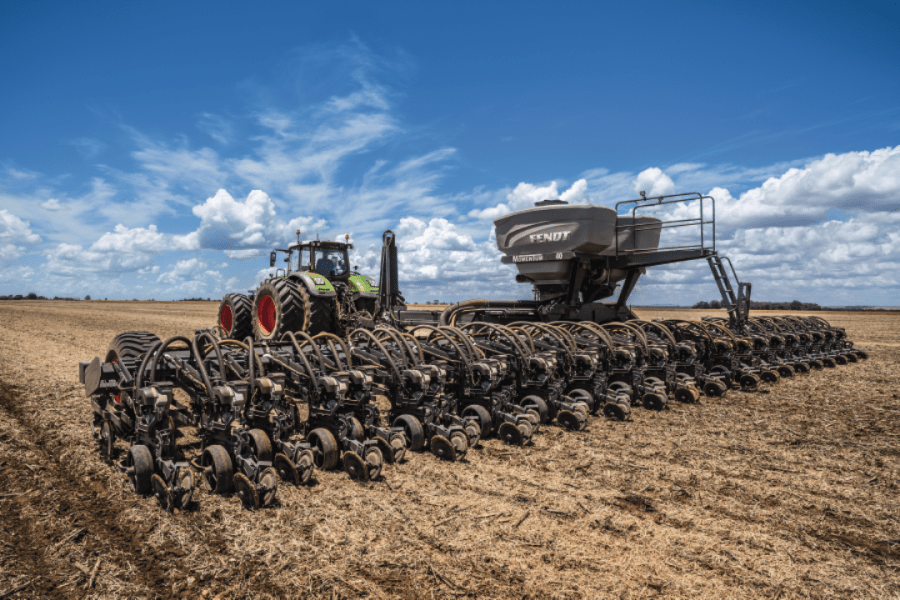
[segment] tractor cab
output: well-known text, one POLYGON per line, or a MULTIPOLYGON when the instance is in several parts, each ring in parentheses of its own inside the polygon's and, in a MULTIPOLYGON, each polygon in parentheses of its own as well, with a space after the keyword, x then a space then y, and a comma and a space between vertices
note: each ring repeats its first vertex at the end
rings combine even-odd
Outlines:
POLYGON ((352 244, 333 241, 309 240, 292 244, 286 249, 276 249, 271 252, 270 259, 270 266, 276 267, 278 251, 287 254, 283 260, 288 267, 284 270, 284 275, 289 275, 293 272, 301 272, 314 273, 325 277, 329 280, 347 280, 351 274, 351 270, 348 251, 352 248, 352 244))

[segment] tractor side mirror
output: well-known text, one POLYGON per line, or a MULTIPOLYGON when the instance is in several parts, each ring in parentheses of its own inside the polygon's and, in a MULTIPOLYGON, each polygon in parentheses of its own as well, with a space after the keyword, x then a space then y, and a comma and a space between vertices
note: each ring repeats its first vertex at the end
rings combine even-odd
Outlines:
POLYGON ((276 253, 277 252, 273 251, 270 254, 270 267, 274 267, 276 263, 276 253))

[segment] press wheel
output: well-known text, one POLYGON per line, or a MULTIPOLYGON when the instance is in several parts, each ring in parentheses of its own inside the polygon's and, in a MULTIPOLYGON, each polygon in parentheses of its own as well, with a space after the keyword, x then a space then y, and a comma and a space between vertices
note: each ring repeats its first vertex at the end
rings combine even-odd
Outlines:
POLYGON ((99 440, 100 444, 100 449, 103 459, 108 461, 112 459, 114 453, 115 433, 111 421, 106 417, 101 424, 99 440))
POLYGON ((450 434, 450 441, 454 448, 456 453, 456 459, 458 460, 463 458, 466 454, 469 447, 468 440, 466 434, 458 431, 455 431, 450 434))
POLYGON ((168 487, 162 477, 154 473, 151 477, 151 484, 153 492, 163 510, 170 512, 175 509, 175 501, 168 487))
POLYGON ((204 479, 207 489, 211 492, 219 494, 225 494, 231 491, 233 480, 233 464, 231 458, 225 448, 220 445, 214 445, 207 448, 202 455, 201 463, 204 479))
POLYGON ((522 408, 535 410, 539 414, 541 423, 548 423, 551 419, 551 411, 545 400, 539 396, 533 395, 529 395, 522 399, 520 404, 522 408))
POLYGON ((249 510, 257 510, 260 505, 260 497, 252 483, 247 476, 242 473, 236 473, 233 477, 233 482, 235 490, 244 507, 249 510))
POLYGON ((336 467, 340 459, 340 454, 336 440, 333 434, 328 430, 324 428, 318 428, 311 431, 307 437, 312 447, 312 451, 316 468, 324 470, 329 470, 336 467))
POLYGON ((276 497, 279 477, 277 471, 272 467, 267 467, 262 472, 259 477, 260 490, 258 494, 261 505, 265 507, 272 505, 276 497))
POLYGON ((154 472, 154 462, 150 449, 143 445, 137 445, 130 448, 125 462, 126 472, 134 492, 141 495, 146 495, 152 492, 151 477, 154 472))
POLYGON ((566 410, 561 410, 557 417, 557 421, 563 426, 572 431, 579 431, 584 428, 586 421, 582 418, 582 416, 572 411, 566 410))
POLYGON ((301 480, 299 471, 288 457, 282 453, 277 453, 274 458, 273 464, 280 478, 296 486, 300 486, 301 480))
POLYGON ((473 448, 477 446, 481 438, 481 429, 476 420, 472 419, 466 421, 464 428, 466 432, 468 448, 473 448))
POLYGON ((650 410, 659 411, 663 410, 666 405, 666 399, 662 394, 655 392, 651 392, 644 395, 642 400, 644 407, 650 410))
POLYGON ((450 440, 440 435, 434 435, 430 441, 430 447, 433 454, 439 458, 452 462, 456 460, 457 456, 456 449, 450 440))
POLYGON ((343 454, 343 465, 345 471, 351 479, 358 481, 368 481, 368 471, 366 467, 366 464, 360 456, 356 452, 348 451, 343 454))
POLYGON ((626 419, 628 412, 625 406, 615 402, 608 402, 604 404, 602 411, 605 417, 615 420, 622 421, 626 419))
POLYGON ((376 480, 380 475, 383 468, 384 460, 383 455, 379 448, 375 447, 369 447, 365 453, 365 463, 367 471, 367 476, 369 480, 376 480))
POLYGON ((503 422, 498 429, 498 435, 505 443, 512 445, 521 445, 524 443, 522 431, 514 424, 509 422, 503 422))
POLYGON ((174 479, 174 486, 170 489, 174 502, 175 508, 184 509, 190 502, 192 498, 194 486, 194 478, 193 473, 189 467, 178 467, 174 479))

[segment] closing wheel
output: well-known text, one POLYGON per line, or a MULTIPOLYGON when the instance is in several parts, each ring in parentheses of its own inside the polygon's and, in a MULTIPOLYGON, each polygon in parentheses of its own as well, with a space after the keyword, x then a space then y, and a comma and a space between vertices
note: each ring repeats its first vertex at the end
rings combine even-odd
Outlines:
POLYGON ((515 424, 508 422, 503 422, 498 429, 498 435, 505 443, 512 445, 520 445, 524 444, 522 432, 515 424))
POLYGON ((577 388, 570 391, 567 395, 573 400, 577 402, 582 402, 586 405, 588 413, 592 414, 595 412, 596 404, 594 397, 591 393, 586 390, 579 388, 577 388))
POLYGON ((846 365, 848 362, 846 356, 842 355, 838 355, 834 357, 835 362, 839 365, 846 365))
POLYGON ((534 431, 530 421, 521 421, 516 424, 516 427, 519 431, 522 438, 521 444, 523 445, 530 441, 533 435, 534 431))
POLYGON ((823 365, 827 368, 835 368, 837 365, 834 359, 830 357, 827 357, 822 359, 822 361, 823 365))
POLYGON ((268 467, 262 471, 259 477, 259 485, 260 489, 258 493, 261 505, 265 507, 272 505, 276 499, 279 476, 276 470, 272 467, 268 467))
POLYGON ((674 396, 676 401, 687 404, 691 404, 696 403, 699 398, 699 394, 694 389, 686 387, 675 389, 674 396))
POLYGON ((152 492, 151 481, 151 477, 154 472, 154 462, 150 449, 143 445, 136 445, 129 449, 125 464, 126 472, 134 492, 141 495, 147 495, 152 492))
POLYGON ((804 362, 799 362, 794 365, 795 371, 802 374, 808 373, 810 369, 808 363, 804 362))
POLYGON ((290 459, 284 453, 277 453, 274 458, 274 467, 278 473, 279 477, 284 481, 291 483, 296 486, 300 485, 300 475, 298 470, 290 459))
POLYGON ((864 360, 868 359, 869 356, 867 352, 863 350, 856 350, 856 354, 860 359, 864 360))
POLYGON ((634 389, 628 384, 624 382, 620 381, 616 381, 608 384, 608 390, 616 395, 620 394, 624 394, 628 396, 630 401, 633 402, 635 401, 634 389))
POLYGON ((315 467, 322 470, 329 470, 336 467, 340 459, 340 454, 335 436, 329 430, 322 428, 317 428, 310 432, 307 437, 312 447, 315 467))
POLYGON ((252 455, 259 461, 272 462, 273 458, 273 454, 271 442, 268 435, 262 429, 252 429, 248 432, 250 440, 252 455))
POLYGON ((407 446, 407 440, 405 436, 401 434, 392 434, 390 441, 390 445, 392 449, 393 458, 393 462, 398 463, 402 461, 405 457, 407 446))
POLYGON ((557 417, 557 421, 566 428, 571 431, 579 431, 584 428, 586 421, 580 413, 567 410, 561 410, 557 417))
POLYGON ((217 494, 225 494, 231 491, 233 480, 233 466, 232 461, 225 448, 219 445, 213 445, 206 449, 202 455, 201 464, 203 468, 203 475, 207 490, 217 494))
POLYGON ((362 425, 356 417, 350 416, 347 420, 350 426, 347 435, 350 439, 357 441, 362 441, 364 437, 364 430, 362 425))
POLYGON ((856 353, 852 352, 846 355, 846 359, 851 363, 855 363, 859 360, 856 353))
POLYGON ((739 379, 740 386, 743 391, 754 391, 758 388, 760 381, 759 377, 752 373, 746 373, 741 375, 739 379))
POLYGON ((100 430, 100 434, 99 438, 101 455, 104 460, 110 460, 113 458, 114 450, 115 434, 112 424, 108 418, 103 420, 100 430))
POLYGON ((709 397, 723 397, 727 390, 727 388, 724 383, 717 381, 707 381, 703 387, 704 394, 709 397))
POLYGON ((403 427, 405 437, 408 441, 410 450, 415 451, 421 450, 425 444, 425 436, 423 427, 419 419, 412 415, 400 415, 394 420, 393 427, 403 427))
POLYGON ((193 472, 187 467, 178 467, 174 479, 174 486, 170 489, 174 502, 175 508, 184 509, 190 502, 193 494, 194 482, 193 472))
POLYGON ((488 410, 482 406, 478 405, 468 405, 462 412, 462 417, 477 417, 481 430, 481 436, 486 437, 492 434, 494 430, 493 421, 488 410))
POLYGON ((761 372, 761 378, 764 382, 771 383, 777 383, 780 379, 780 377, 776 371, 770 370, 766 370, 761 372))
POLYGON ((655 392, 651 392, 644 395, 642 399, 643 406, 649 410, 660 411, 665 408, 667 401, 663 395, 655 392))
POLYGON ((816 370, 823 370, 824 366, 821 360, 816 359, 809 362, 811 369, 816 370))
POLYGON ((481 440, 481 428, 477 421, 472 419, 465 422, 465 428, 464 426, 466 432, 468 448, 475 448, 481 440))
POLYGON ((358 454, 352 451, 346 451, 343 456, 343 465, 345 471, 351 479, 358 481, 368 481, 368 472, 366 466, 366 464, 358 454))
POLYGON ((615 420, 623 421, 627 418, 629 411, 625 405, 614 402, 606 402, 603 407, 603 413, 605 417, 615 420))
POLYGON ((540 415, 541 423, 547 423, 550 419, 550 410, 544 399, 539 396, 533 395, 529 395, 521 400, 520 405, 521 406, 526 409, 533 409, 540 415))
POLYGON ((536 410, 532 409, 526 409, 525 414, 528 418, 531 423, 534 430, 536 431, 540 423, 540 416, 536 410))
POLYGON ((174 499, 165 482, 160 475, 154 473, 151 477, 151 484, 153 492, 163 510, 170 512, 174 510, 174 499))
POLYGON ((434 435, 430 441, 430 447, 433 454, 442 460, 455 461, 457 457, 455 448, 451 441, 440 435, 434 435))
POLYGON ((236 492, 244 507, 249 510, 257 510, 260 505, 260 498, 254 486, 247 476, 242 473, 235 473, 233 479, 234 487, 236 492))
POLYGON ((462 459, 466 454, 469 447, 468 440, 466 434, 458 431, 455 431, 450 434, 450 442, 453 446, 456 452, 456 456, 457 460, 462 459))
POLYGON ((789 365, 780 365, 777 369, 777 371, 781 377, 788 378, 792 377, 795 373, 795 370, 789 365))
POLYGON ((396 460, 394 450, 390 443, 386 440, 380 437, 377 437, 373 439, 376 442, 377 446, 381 452, 384 459, 388 464, 393 464, 396 460))
POLYGON ((368 480, 376 480, 381 474, 384 462, 383 454, 378 447, 369 447, 365 453, 365 463, 367 471, 368 480))

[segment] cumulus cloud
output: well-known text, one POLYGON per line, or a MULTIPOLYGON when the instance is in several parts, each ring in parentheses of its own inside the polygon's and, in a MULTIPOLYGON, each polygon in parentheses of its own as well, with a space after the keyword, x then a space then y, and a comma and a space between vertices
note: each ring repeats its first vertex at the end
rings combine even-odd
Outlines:
POLYGON ((195 257, 190 259, 178 261, 172 270, 162 274, 157 279, 157 283, 164 283, 174 285, 178 285, 189 279, 194 280, 206 275, 207 263, 195 257))
POLYGON ((323 227, 326 222, 309 217, 297 217, 286 222, 278 217, 274 203, 264 191, 253 190, 244 201, 235 200, 227 191, 220 189, 216 194, 192 209, 193 214, 200 218, 201 222, 198 230, 176 239, 183 249, 210 249, 225 250, 229 258, 243 260, 261 255, 264 250, 284 245, 294 238, 297 229, 304 231, 323 227))
POLYGON ((660 169, 655 167, 649 168, 639 173, 635 181, 634 188, 636 192, 644 191, 648 197, 654 197, 672 194, 675 189, 674 181, 660 169))
POLYGON ((521 182, 511 191, 506 196, 506 201, 493 207, 482 209, 472 209, 467 216, 477 219, 486 220, 493 220, 511 212, 533 207, 536 202, 548 199, 559 199, 572 203, 581 203, 588 202, 587 189, 588 185, 586 179, 579 179, 569 188, 561 194, 558 190, 558 182, 552 181, 549 185, 541 186, 529 183, 521 182))
POLYGON ((16 243, 35 244, 41 242, 41 237, 33 232, 29 222, 25 221, 14 215, 5 209, 0 209, 0 242, 16 243))

